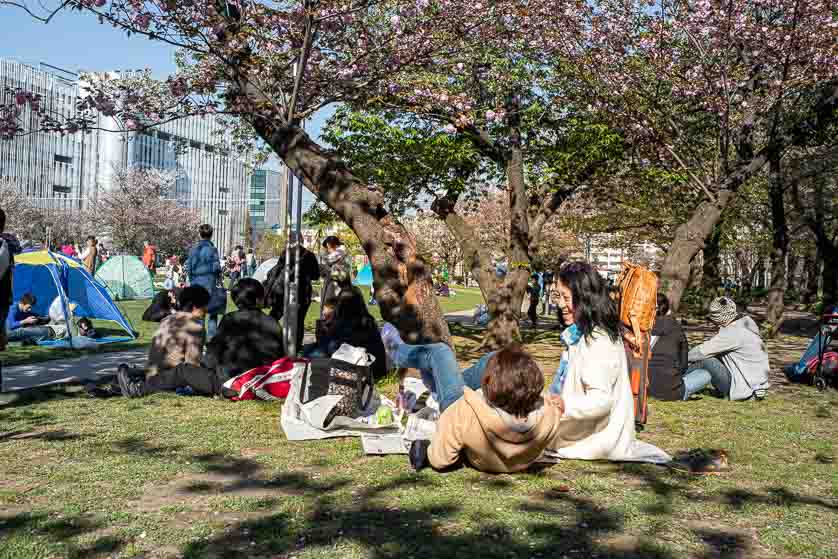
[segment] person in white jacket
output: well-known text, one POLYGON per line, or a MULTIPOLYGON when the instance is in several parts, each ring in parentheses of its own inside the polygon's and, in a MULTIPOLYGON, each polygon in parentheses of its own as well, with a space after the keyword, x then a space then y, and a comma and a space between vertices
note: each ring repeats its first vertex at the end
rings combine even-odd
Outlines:
POLYGON ((549 402, 563 409, 559 430, 552 446, 559 458, 593 460, 635 461, 667 464, 672 459, 667 453, 652 445, 635 439, 634 405, 625 350, 619 336, 616 307, 609 296, 606 283, 588 263, 574 261, 561 268, 555 288, 562 321, 566 327, 561 336, 568 349, 562 356, 560 366, 549 388, 549 402))
POLYGON ((711 384, 722 397, 732 400, 764 399, 770 384, 768 378, 770 369, 769 358, 758 327, 752 318, 738 313, 735 301, 727 297, 719 297, 710 303, 708 318, 712 323, 719 327, 719 331, 713 338, 690 350, 688 357, 690 364, 684 376, 685 393, 683 400, 687 400, 694 394, 711 384))

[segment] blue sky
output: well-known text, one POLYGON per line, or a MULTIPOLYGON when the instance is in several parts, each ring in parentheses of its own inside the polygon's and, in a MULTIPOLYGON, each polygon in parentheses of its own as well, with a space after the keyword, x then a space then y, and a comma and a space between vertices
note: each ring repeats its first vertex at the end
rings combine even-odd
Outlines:
MULTIPOLYGON (((175 70, 172 47, 139 37, 128 37, 125 33, 110 26, 99 24, 95 17, 77 12, 61 12, 48 24, 39 23, 21 10, 7 7, 0 8, 0 56, 36 66, 41 62, 72 71, 99 71, 150 68, 155 77, 163 79, 175 70)), ((332 111, 324 111, 315 115, 307 129, 316 137, 320 135, 320 127, 332 111)), ((275 162, 268 167, 277 167, 275 162)))

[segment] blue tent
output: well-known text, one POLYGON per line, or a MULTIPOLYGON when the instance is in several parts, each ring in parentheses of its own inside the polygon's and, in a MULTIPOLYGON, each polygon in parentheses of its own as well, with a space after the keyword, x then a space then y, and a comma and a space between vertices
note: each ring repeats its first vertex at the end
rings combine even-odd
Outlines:
POLYGON ((368 262, 360 271, 353 282, 354 285, 363 286, 373 286, 373 274, 372 269, 370 264, 368 262))
MULTIPOLYGON (((56 297, 60 297, 63 303, 65 316, 70 316, 68 304, 72 301, 78 305, 71 315, 76 318, 84 317, 117 323, 129 336, 96 339, 97 343, 105 343, 135 339, 134 330, 113 301, 105 287, 93 279, 80 262, 58 253, 43 250, 19 254, 15 259, 13 282, 14 301, 18 301, 27 292, 31 293, 38 299, 33 311, 42 316, 47 315, 49 307, 56 297)), ((68 340, 48 341, 46 345, 72 345, 72 338, 68 340)), ((72 331, 75 325, 70 325, 72 331)))

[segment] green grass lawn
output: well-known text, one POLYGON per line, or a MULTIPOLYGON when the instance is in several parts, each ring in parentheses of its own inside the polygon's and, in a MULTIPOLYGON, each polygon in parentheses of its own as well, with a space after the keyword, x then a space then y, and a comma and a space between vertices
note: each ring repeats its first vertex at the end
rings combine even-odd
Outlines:
MULTIPOLYGON (((94 350, 57 349, 45 347, 32 346, 24 347, 17 343, 11 343, 2 357, 3 365, 8 366, 81 356, 96 352, 120 351, 148 345, 159 324, 141 321, 142 314, 149 304, 149 300, 117 302, 117 304, 139 335, 137 339, 129 342, 108 344, 94 350)), ((443 312, 448 313, 472 309, 483 302, 482 294, 475 288, 457 288, 455 297, 439 299, 443 312)), ((97 330, 104 335, 125 335, 114 323, 94 321, 97 330)), ((321 308, 314 302, 307 313, 306 322, 306 331, 313 331, 321 308)), ((370 306, 369 310, 376 320, 382 320, 378 306, 370 306)), ((228 304, 228 310, 233 310, 235 307, 231 300, 228 304)), ((369 288, 362 288, 368 300, 369 288)))
MULTIPOLYGON (((641 438, 672 452, 696 447, 726 448, 733 470, 720 477, 692 477, 655 466, 567 461, 543 470, 517 475, 485 475, 466 468, 443 475, 429 471, 411 473, 404 456, 364 456, 359 439, 288 443, 279 426, 280 404, 265 402, 235 403, 205 398, 158 395, 137 400, 92 400, 75 390, 49 390, 0 406, 0 559, 127 557, 367 559, 539 558, 828 558, 838 556, 838 468, 835 463, 838 432, 838 394, 784 384, 775 370, 771 395, 763 402, 730 403, 707 396, 689 403, 652 402, 649 423, 641 438)), ((560 357, 555 332, 525 332, 527 346, 547 372, 554 371, 560 357)), ((456 348, 464 365, 478 357, 478 338, 472 329, 454 328, 456 348)), ((774 367, 798 354, 807 339, 787 338, 769 345, 774 367)))

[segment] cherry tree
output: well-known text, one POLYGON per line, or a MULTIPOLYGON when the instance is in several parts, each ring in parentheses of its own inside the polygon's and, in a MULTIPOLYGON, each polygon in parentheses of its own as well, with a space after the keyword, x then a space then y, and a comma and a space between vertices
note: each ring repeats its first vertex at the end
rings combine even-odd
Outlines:
POLYGON ((662 277, 672 304, 676 309, 689 277, 689 262, 701 250, 738 188, 791 146, 800 145, 835 123, 838 98, 838 61, 834 49, 838 36, 834 2, 827 0, 666 0, 654 3, 644 0, 600 0, 579 11, 586 16, 585 39, 567 47, 579 77, 591 83, 592 104, 612 113, 633 144, 651 159, 665 161, 688 176, 690 185, 702 198, 686 221, 677 227, 663 266, 662 277))
POLYGON ((98 198, 93 202, 88 214, 96 230, 110 238, 117 249, 141 255, 144 241, 149 241, 165 253, 184 254, 191 243, 197 239, 197 232, 201 222, 199 212, 185 207, 170 197, 176 178, 174 173, 152 169, 130 168, 114 174, 112 189, 99 194, 98 198))
MULTIPOLYGON (((419 324, 419 331, 402 331, 411 339, 447 339, 448 331, 425 274, 407 274, 408 268, 417 265, 415 240, 385 207, 383 191, 361 179, 309 137, 300 124, 324 106, 337 103, 358 107, 370 105, 436 124, 441 130, 466 137, 500 167, 510 185, 510 207, 514 208, 511 241, 515 246, 517 267, 504 291, 489 304, 514 323, 514 317, 503 309, 514 308, 526 281, 531 239, 571 189, 562 181, 543 181, 543 211, 530 220, 530 196, 525 192, 523 147, 537 122, 562 117, 561 104, 547 55, 568 39, 581 36, 578 11, 584 4, 574 0, 496 0, 484 3, 461 0, 391 0, 353 4, 334 0, 295 0, 279 4, 249 1, 198 0, 189 2, 122 0, 70 0, 59 5, 86 11, 104 23, 181 48, 181 71, 167 81, 165 90, 150 83, 127 84, 106 79, 93 83, 82 108, 118 116, 128 128, 140 128, 189 114, 221 113, 240 117, 304 182, 307 187, 339 215, 358 235, 374 266, 376 293, 384 318, 400 325, 419 324), (410 299, 407 303, 408 278, 419 278, 410 299)), ((82 116, 64 125, 45 116, 45 126, 87 128, 91 123, 82 116)), ((448 198, 437 206, 444 218, 457 204, 448 198)), ((546 145, 552 140, 541 136, 536 144, 546 145)))

